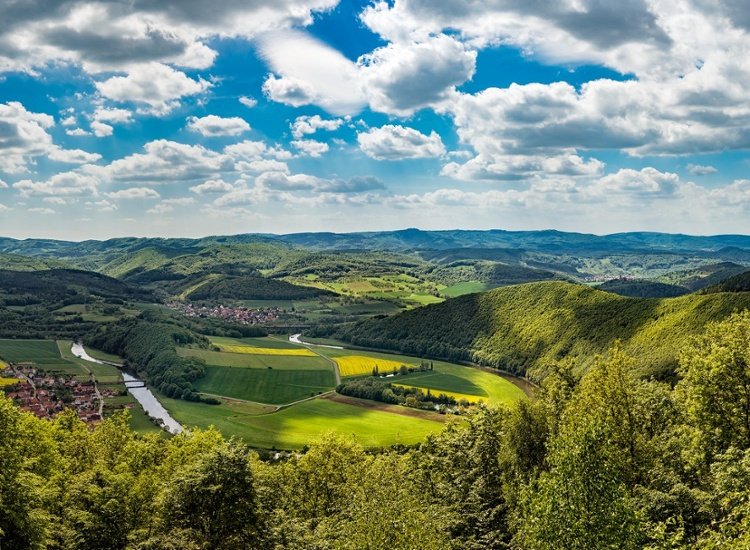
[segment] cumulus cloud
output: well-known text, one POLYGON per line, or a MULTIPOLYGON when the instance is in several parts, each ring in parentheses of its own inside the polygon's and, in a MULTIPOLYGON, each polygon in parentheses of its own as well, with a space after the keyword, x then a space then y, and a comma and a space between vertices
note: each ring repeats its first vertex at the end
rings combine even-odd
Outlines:
POLYGON ((251 97, 245 96, 241 96, 238 100, 241 104, 248 108, 253 108, 257 106, 257 100, 251 97))
POLYGON ((190 117, 188 120, 188 129, 198 132, 204 136, 208 137, 223 136, 236 136, 241 134, 250 130, 250 125, 243 119, 239 117, 221 117, 214 115, 209 115, 202 117, 190 117))
POLYGON ((295 106, 299 106, 313 103, 320 106, 330 113, 340 116, 355 114, 366 104, 366 99, 360 83, 357 65, 336 50, 304 33, 296 31, 284 31, 265 34, 260 40, 260 53, 273 72, 263 84, 263 91, 272 100, 295 106))
POLYGON ((295 140, 291 142, 292 146, 299 150, 301 154, 312 157, 319 157, 330 149, 327 143, 309 139, 307 140, 295 140))
POLYGON ((144 144, 144 153, 137 153, 115 160, 103 167, 91 167, 89 171, 106 182, 121 183, 139 183, 160 184, 204 180, 221 172, 234 170, 234 162, 228 156, 211 150, 199 145, 189 145, 167 140, 157 140, 144 144))
POLYGON ((21 180, 13 184, 13 188, 20 192, 21 196, 25 197, 40 196, 67 196, 98 195, 98 183, 97 179, 89 175, 77 172, 64 172, 52 176, 48 179, 39 181, 35 181, 27 179, 21 180))
POLYGON ((688 171, 692 174, 697 175, 708 175, 713 174, 719 172, 714 166, 708 165, 702 165, 689 163, 687 166, 688 171))
POLYGON ((81 128, 76 128, 74 129, 68 129, 65 131, 66 135, 72 136, 76 137, 87 136, 91 135, 91 132, 89 132, 81 128))
POLYGON ((334 131, 341 127, 344 121, 341 119, 324 119, 318 115, 310 116, 304 115, 296 118, 294 122, 290 126, 294 139, 300 139, 307 135, 311 135, 320 130, 334 131))
POLYGON ((30 112, 19 102, 9 102, 0 106, 0 170, 9 173, 16 173, 25 171, 28 160, 46 153, 53 147, 52 139, 47 130, 54 125, 54 118, 47 114, 30 112))
POLYGON ((437 157, 445 154, 445 148, 440 136, 434 130, 428 136, 414 129, 397 125, 386 125, 379 128, 373 128, 366 132, 360 132, 357 136, 360 149, 370 157, 379 160, 394 160, 437 157))
POLYGON ((418 109, 439 103, 448 98, 455 87, 473 76, 476 64, 476 52, 468 50, 459 41, 442 34, 419 42, 395 43, 379 48, 360 58, 361 77, 369 97, 370 106, 376 111, 403 116, 408 116, 418 109))
POLYGON ((133 187, 107 193, 107 197, 114 199, 155 199, 160 197, 159 193, 153 189, 145 187, 133 187))
POLYGON ((121 70, 136 64, 158 62, 199 69, 210 67, 217 53, 205 44, 207 39, 215 36, 248 38, 267 31, 311 24, 314 13, 331 9, 337 0, 279 0, 272 2, 246 2, 234 0, 219 3, 206 0, 181 0, 118 2, 99 0, 83 3, 73 0, 59 0, 52 5, 43 2, 7 3, 0 7, 0 19, 4 22, 0 34, 0 69, 28 71, 54 60, 80 64, 91 73, 121 70))
POLYGON ((159 116, 166 115, 179 106, 181 98, 198 95, 210 89, 211 83, 202 79, 194 80, 182 72, 160 63, 150 63, 132 67, 126 76, 114 76, 96 83, 96 88, 103 97, 118 102, 132 102, 138 104, 144 112, 159 116))
POLYGON ((222 193, 229 191, 234 187, 232 185, 220 179, 210 179, 198 185, 190 187, 190 191, 199 195, 222 193))
POLYGON ((101 154, 88 152, 78 149, 63 149, 55 147, 50 150, 48 154, 48 158, 55 161, 74 164, 83 164, 95 162, 102 158, 101 154))

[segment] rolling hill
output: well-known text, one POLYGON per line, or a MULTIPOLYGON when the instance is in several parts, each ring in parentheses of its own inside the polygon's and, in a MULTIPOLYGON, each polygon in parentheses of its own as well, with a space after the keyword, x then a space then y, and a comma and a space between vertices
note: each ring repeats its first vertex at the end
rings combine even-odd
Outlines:
POLYGON ((606 282, 596 287, 597 289, 627 297, 648 298, 664 298, 681 296, 690 292, 690 290, 681 286, 664 283, 658 281, 644 280, 615 279, 606 282))
POLYGON ((724 318, 735 310, 750 308, 750 293, 692 294, 676 298, 629 298, 567 282, 541 282, 499 288, 485 293, 468 295, 390 317, 364 321, 340 330, 336 337, 357 345, 394 350, 410 354, 476 362, 523 374, 530 372, 540 376, 550 364, 571 356, 579 369, 587 368, 597 354, 605 352, 616 339, 621 339, 627 352, 637 358, 640 374, 671 378, 679 351, 690 335, 700 332, 706 323, 724 318))
POLYGON ((723 281, 717 285, 713 285, 704 289, 703 293, 725 293, 750 292, 750 271, 746 271, 723 281))

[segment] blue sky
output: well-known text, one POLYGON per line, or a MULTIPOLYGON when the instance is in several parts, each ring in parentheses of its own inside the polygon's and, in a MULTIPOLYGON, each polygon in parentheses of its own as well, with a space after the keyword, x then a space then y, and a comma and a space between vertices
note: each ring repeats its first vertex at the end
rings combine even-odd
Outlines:
POLYGON ((750 131, 748 13, 738 2, 631 0, 615 3, 587 0, 535 3, 512 0, 477 2, 286 0, 76 2, 0 2, 0 19, 7 22, 0 34, 0 234, 13 237, 100 238, 123 235, 178 236, 249 232, 344 231, 406 228, 553 228, 600 233, 647 230, 708 234, 750 232, 750 182, 747 178, 750 131))

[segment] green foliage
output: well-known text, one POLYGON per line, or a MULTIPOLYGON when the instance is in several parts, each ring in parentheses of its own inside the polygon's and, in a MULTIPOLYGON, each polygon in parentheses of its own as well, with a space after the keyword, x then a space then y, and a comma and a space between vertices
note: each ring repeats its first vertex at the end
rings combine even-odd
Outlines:
POLYGON ((336 337, 357 345, 394 350, 414 355, 476 362, 522 374, 534 370, 538 376, 562 357, 574 357, 579 369, 586 368, 617 339, 622 339, 624 349, 636 358, 639 372, 671 378, 677 363, 677 354, 691 334, 698 334, 707 323, 724 318, 734 310, 750 307, 750 294, 690 295, 672 299, 633 299, 598 291, 585 286, 559 282, 543 282, 500 288, 483 294, 469 295, 386 318, 364 321, 341 330, 336 337))
POLYGON ((606 282, 596 287, 597 289, 609 292, 623 296, 639 298, 664 298, 681 296, 690 292, 688 288, 655 281, 643 280, 615 279, 606 282))
POLYGON ((423 408, 432 409, 434 404, 449 405, 457 405, 457 400, 444 394, 426 392, 418 388, 410 387, 403 387, 371 378, 364 378, 339 384, 336 388, 337 393, 344 395, 377 401, 386 403, 404 405, 416 408, 423 408))
POLYGON ((742 273, 729 278, 716 285, 705 288, 703 292, 709 293, 724 292, 750 292, 750 271, 746 271, 742 273))
POLYGON ((700 431, 703 450, 709 455, 723 452, 732 447, 745 449, 750 447, 750 311, 734 314, 723 322, 709 325, 704 334, 692 340, 683 352, 679 373, 682 378, 677 388, 688 418, 700 431))

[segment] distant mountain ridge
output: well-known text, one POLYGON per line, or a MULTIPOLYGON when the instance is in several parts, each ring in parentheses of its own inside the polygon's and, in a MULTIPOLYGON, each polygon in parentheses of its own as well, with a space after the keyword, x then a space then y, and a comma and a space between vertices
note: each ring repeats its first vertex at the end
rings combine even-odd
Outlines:
POLYGON ((651 250, 662 251, 724 251, 727 256, 738 253, 750 260, 750 235, 730 235, 694 236, 681 234, 634 232, 599 235, 551 230, 526 231, 488 230, 423 230, 411 228, 405 230, 341 233, 312 232, 276 235, 270 234, 245 234, 196 238, 118 238, 77 242, 48 239, 28 239, 22 240, 0 237, 0 252, 32 256, 66 257, 84 252, 88 254, 113 250, 130 251, 152 247, 157 249, 186 250, 216 245, 244 244, 261 242, 326 250, 441 250, 471 248, 487 249, 496 248, 543 250, 551 252, 575 251, 598 252, 651 250))

